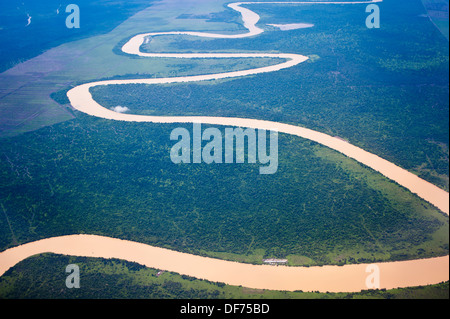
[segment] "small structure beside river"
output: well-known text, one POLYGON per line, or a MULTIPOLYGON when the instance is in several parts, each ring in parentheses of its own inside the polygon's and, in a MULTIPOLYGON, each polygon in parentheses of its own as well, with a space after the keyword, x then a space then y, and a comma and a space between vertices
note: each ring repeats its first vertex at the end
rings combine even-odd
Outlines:
POLYGON ((287 259, 263 259, 263 263, 271 265, 286 265, 288 261, 287 259))

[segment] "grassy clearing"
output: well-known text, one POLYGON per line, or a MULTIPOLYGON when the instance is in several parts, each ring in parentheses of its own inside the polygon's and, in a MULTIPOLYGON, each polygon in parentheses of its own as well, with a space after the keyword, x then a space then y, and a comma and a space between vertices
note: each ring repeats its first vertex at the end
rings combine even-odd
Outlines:
POLYGON ((261 264, 263 259, 265 255, 265 250, 263 249, 256 249, 254 250, 250 250, 252 251, 247 254, 236 254, 224 252, 209 252, 205 251, 202 253, 210 257, 240 262, 246 263, 257 264, 261 264))
MULTIPOLYGON (((436 209, 431 205, 397 184, 389 180, 380 174, 360 164, 355 161, 326 148, 320 147, 316 147, 314 153, 317 156, 328 161, 335 163, 349 173, 355 178, 362 180, 371 188, 381 193, 384 198, 396 208, 406 208, 412 213, 420 218, 439 220, 443 224, 432 234, 430 234, 430 241, 414 247, 404 243, 398 245, 403 247, 404 253, 415 255, 423 258, 439 250, 444 255, 448 249, 449 232, 448 216, 436 209)), ((370 258, 371 256, 377 258, 395 259, 402 256, 395 254, 391 254, 389 249, 380 244, 379 238, 372 238, 378 248, 376 253, 371 253, 370 256, 357 247, 348 254, 348 258, 370 258)), ((364 220, 361 220, 361 226, 365 228, 364 220)), ((334 255, 338 256, 339 252, 334 255)))
POLYGON ((449 39, 449 0, 422 0, 422 2, 427 11, 430 18, 441 33, 445 36, 448 41, 449 39))
MULTIPOLYGON (((186 72, 192 69, 192 65, 178 60, 136 59, 113 53, 114 49, 118 43, 129 37, 142 32, 183 30, 202 31, 234 31, 239 29, 239 25, 226 23, 225 19, 209 21, 196 19, 177 19, 183 14, 200 14, 227 11, 223 6, 223 0, 208 4, 204 0, 200 6, 193 3, 192 7, 187 8, 176 1, 162 1, 155 6, 151 6, 128 19, 110 32, 62 44, 49 50, 38 56, 16 66, 1 75, 0 80, 0 85, 3 89, 2 106, 0 110, 0 136, 11 136, 73 118, 70 113, 52 100, 50 95, 63 89, 79 84, 116 76, 135 75, 145 75, 151 77, 165 77, 177 74, 180 68, 184 68, 186 72), (30 74, 35 74, 34 78, 30 78, 30 74)), ((101 21, 101 25, 108 25, 107 21, 101 21)))
MULTIPOLYGON (((99 119, 86 122, 75 122, 76 124, 61 131, 58 128, 51 127, 49 130, 37 132, 37 135, 25 137, 25 144, 15 140, 8 149, 5 149, 5 153, 15 156, 15 163, 17 170, 24 174, 17 181, 6 174, 10 172, 10 166, 5 162, 4 170, 1 173, 8 177, 3 180, 12 181, 18 185, 12 185, 8 194, 16 194, 22 192, 23 198, 18 198, 17 202, 8 203, 19 212, 17 215, 17 228, 24 227, 22 240, 26 240, 35 235, 34 231, 61 231, 61 227, 69 227, 63 231, 70 232, 81 229, 81 231, 97 230, 102 227, 108 227, 98 219, 98 212, 111 214, 109 222, 111 223, 110 229, 102 229, 101 231, 109 234, 118 234, 118 236, 137 236, 154 244, 190 250, 183 245, 197 243, 189 235, 182 231, 184 228, 179 226, 185 221, 185 226, 198 227, 190 222, 190 213, 183 208, 180 219, 167 225, 154 216, 149 217, 148 198, 138 197, 144 194, 142 190, 148 191, 148 185, 136 190, 137 185, 146 183, 159 185, 154 193, 157 196, 177 193, 179 194, 184 191, 187 199, 193 194, 185 190, 176 188, 177 174, 162 173, 152 180, 147 178, 152 173, 145 170, 149 168, 139 166, 144 171, 138 176, 133 176, 133 181, 128 173, 125 180, 129 182, 118 191, 117 186, 122 186, 120 183, 111 183, 119 181, 124 172, 127 172, 130 157, 128 157, 129 148, 122 148, 122 144, 135 148, 135 163, 146 163, 151 158, 155 164, 154 158, 166 153, 148 152, 149 144, 155 149, 168 146, 154 137, 161 131, 156 130, 156 134, 148 136, 145 131, 151 131, 153 128, 149 126, 133 127, 133 126, 114 123, 114 125, 109 125, 99 119), (49 204, 59 206, 56 200, 36 198, 36 188, 45 194, 51 182, 58 195, 70 202, 68 206, 71 209, 80 209, 66 219, 67 207, 57 207, 62 215, 54 217, 51 214, 57 212, 58 210, 48 210, 49 204), (136 234, 136 230, 141 228, 143 221, 155 229, 161 231, 161 238, 143 232, 136 234), (133 221, 124 221, 124 211, 130 208, 130 203, 136 204, 136 211, 133 211, 133 221), (27 223, 35 221, 28 220, 30 213, 36 208, 36 220, 39 219, 41 229, 36 229, 27 223), (34 170, 34 177, 41 176, 42 180, 27 181, 24 172, 29 165, 34 170), (85 225, 76 224, 80 216, 86 217, 86 212, 96 212, 81 222, 86 222, 90 228, 85 225), (133 189, 134 194, 123 200, 121 194, 133 189), (114 203, 111 191, 116 191, 116 198, 121 198, 122 202, 114 203), (98 164, 104 172, 92 179, 93 173, 98 171, 98 164), (58 171, 59 176, 54 175, 53 165, 63 169, 58 171), (46 147, 49 149, 46 155, 39 154, 39 151, 46 147), (32 161, 34 154, 42 157, 38 161, 32 161), (80 159, 84 159, 83 166, 78 170, 80 159), (67 149, 67 141, 71 140, 71 149, 67 149), (77 148, 76 143, 87 143, 77 148), (105 154, 111 154, 111 159, 105 158, 105 154), (135 199, 139 198, 140 205, 137 205, 135 199), (135 223, 134 225, 124 225, 124 223, 135 223), (29 207, 22 207, 28 203, 31 203, 29 207), (74 188, 74 183, 77 183, 78 189, 74 188), (88 193, 86 185, 91 187, 88 193), (49 169, 47 172, 42 168, 45 167, 49 169), (21 146, 26 146, 24 149, 19 149, 21 146), (73 176, 78 176, 73 182, 73 176), (109 207, 109 203, 113 202, 114 204, 109 207), (61 155, 65 160, 61 162, 61 155), (109 212, 111 207, 115 211, 109 212), (145 141, 144 144, 136 141, 145 141), (91 197, 92 194, 99 195, 91 197), (163 236, 173 236, 169 238, 163 236)), ((202 18, 204 12, 218 12, 224 10, 221 3, 205 2, 203 6, 193 6, 186 17, 186 11, 178 1, 164 2, 157 9, 151 8, 132 18, 109 34, 67 44, 45 53, 44 56, 35 59, 19 72, 23 76, 29 72, 38 73, 44 71, 37 86, 33 80, 27 85, 27 91, 20 89, 9 95, 12 114, 19 109, 19 113, 23 113, 22 120, 31 117, 33 121, 15 122, 8 127, 18 132, 46 125, 63 118, 57 111, 60 110, 60 105, 49 104, 49 95, 55 92, 61 93, 61 90, 79 83, 82 83, 99 79, 114 78, 114 77, 163 77, 192 73, 191 72, 208 72, 208 71, 225 70, 225 66, 215 61, 192 63, 192 61, 171 61, 170 59, 140 59, 114 54, 117 44, 124 39, 140 32, 152 32, 152 31, 195 30, 205 31, 225 30, 229 32, 241 29, 238 24, 227 24, 224 18, 223 21, 216 17, 216 22, 207 22, 210 17, 206 19, 202 18), (59 69, 41 69, 49 57, 59 69), (21 101, 21 108, 14 108, 16 101, 21 101), (46 107, 47 113, 38 113, 46 107), (42 95, 36 95, 41 91, 42 95), (32 105, 31 111, 28 105, 32 105), (34 117, 36 111, 38 116, 34 117)), ((358 164, 321 147, 315 147, 313 156, 309 157, 297 156, 298 163, 307 163, 313 159, 320 159, 329 165, 336 165, 340 170, 348 173, 353 184, 347 184, 338 178, 330 178, 336 184, 331 187, 327 176, 314 176, 313 179, 318 185, 318 189, 332 190, 340 195, 335 198, 339 199, 351 195, 352 192, 359 191, 356 181, 363 185, 365 190, 376 190, 374 197, 384 199, 382 207, 390 207, 391 211, 382 211, 383 214, 389 215, 398 211, 406 210, 405 215, 416 217, 429 226, 434 219, 440 226, 429 234, 420 234, 426 237, 420 237, 423 242, 417 243, 417 237, 407 223, 404 229, 399 230, 398 233, 386 233, 383 227, 369 219, 371 207, 367 207, 364 202, 361 206, 343 208, 342 214, 337 214, 339 217, 346 216, 347 211, 361 209, 366 213, 362 218, 358 211, 351 211, 353 220, 349 224, 354 227, 355 233, 358 232, 359 236, 364 236, 364 243, 368 245, 336 245, 336 241, 328 239, 333 248, 326 247, 326 253, 321 256, 320 252, 323 247, 310 247, 306 244, 297 249, 297 253, 288 253, 289 265, 316 265, 325 262, 337 263, 338 264, 373 260, 395 260, 404 258, 426 257, 448 253, 448 218, 439 213, 429 205, 390 182, 358 164), (408 238, 386 244, 384 236, 390 236, 391 241, 397 234, 400 238, 402 234, 408 238), (304 255, 315 248, 315 256, 304 255), (348 190, 349 195, 341 193, 342 189, 348 190), (323 180, 326 184, 319 184, 323 180)), ((270 102, 272 97, 277 100, 281 105, 274 108, 279 111, 279 114, 286 114, 286 104, 299 105, 294 98, 299 95, 302 101, 312 101, 309 109, 308 104, 299 109, 293 108, 291 113, 300 114, 298 122, 303 122, 309 113, 321 108, 317 106, 328 105, 330 101, 340 101, 344 105, 355 103, 355 110, 351 110, 347 113, 341 111, 338 105, 330 105, 329 109, 322 109, 322 112, 306 126, 315 127, 316 124, 320 129, 328 130, 336 135, 350 137, 350 133, 342 134, 342 129, 331 129, 333 125, 327 119, 334 118, 345 127, 349 122, 352 124, 361 124, 360 128, 352 131, 371 134, 377 129, 374 136, 386 138, 386 143, 378 143, 382 151, 376 152, 377 154, 384 152, 383 147, 395 153, 412 154, 413 149, 399 152, 389 147, 392 138, 404 136, 400 133, 409 132, 407 129, 396 134, 386 134, 382 125, 374 125, 370 117, 364 117, 365 110, 355 114, 357 106, 363 100, 367 100, 370 112, 374 113, 373 107, 377 99, 385 101, 390 91, 369 87, 365 92, 368 94, 352 93, 353 95, 347 101, 333 95, 334 91, 353 92, 353 87, 336 85, 336 83, 327 82, 326 75, 332 78, 339 73, 343 77, 354 74, 353 69, 345 69, 353 65, 347 65, 344 63, 345 50, 336 43, 349 46, 345 48, 352 52, 357 43, 346 37, 347 42, 325 36, 324 34, 310 33, 297 38, 294 42, 290 36, 280 42, 279 48, 285 49, 288 44, 289 51, 298 48, 298 43, 304 43, 306 47, 309 43, 328 48, 330 40, 337 41, 333 44, 341 56, 330 56, 330 53, 325 50, 319 54, 323 58, 314 64, 309 64, 305 71, 303 68, 294 72, 301 73, 303 81, 316 81, 307 95, 301 95, 298 92, 291 92, 292 101, 281 99, 272 93, 271 89, 284 93, 290 89, 282 86, 275 87, 274 76, 258 77, 258 81, 228 81, 237 85, 231 91, 232 99, 227 101, 224 97, 226 93, 221 92, 220 97, 226 101, 223 103, 226 106, 235 100, 240 85, 242 91, 249 89, 241 85, 250 83, 257 89, 246 93, 250 95, 249 99, 254 102, 254 97, 268 91, 266 98, 269 102, 260 103, 257 108, 252 105, 259 117, 262 112, 260 108, 272 109, 270 102), (265 79, 268 90, 260 90, 261 79, 265 79), (311 65, 322 66, 322 68, 314 69, 310 73, 302 73, 312 68, 311 65), (345 122, 345 119, 334 115, 345 114, 352 120, 345 122), (330 65, 335 69, 336 65, 346 65, 331 73, 330 65), (323 74, 324 78, 314 78, 314 74, 323 74), (320 91, 316 86, 317 83, 324 83, 320 91), (361 125, 364 121, 368 126, 361 125), (319 41, 305 41, 319 39, 319 41)), ((229 235, 230 242, 239 242, 241 253, 222 252, 223 250, 206 249, 201 250, 205 254, 225 259, 238 260, 244 262, 259 262, 264 255, 278 257, 278 254, 287 252, 279 249, 280 245, 276 244, 271 249, 254 248, 253 236, 248 236, 238 228, 228 232, 237 237, 234 239, 229 235)), ((277 208, 278 202, 274 201, 268 203, 273 204, 273 210, 280 209, 278 218, 269 219, 274 216, 272 211, 265 215, 268 221, 266 225, 254 226, 254 236, 263 229, 270 230, 274 223, 280 222, 290 233, 298 236, 299 232, 292 232, 291 223, 284 219, 284 207, 294 207, 295 209, 287 209, 294 216, 297 214, 296 207, 291 199, 299 193, 298 190, 304 187, 301 184, 303 176, 299 173, 301 170, 295 170, 295 167, 287 170, 285 182, 278 188, 284 192, 287 187, 293 196, 284 196, 284 194, 272 198, 283 198, 283 209, 277 208), (296 184, 295 188, 287 182, 293 180, 296 184)), ((184 290, 181 289, 179 284, 174 284, 179 278, 176 275, 168 274, 170 279, 161 291, 156 287, 155 296, 177 296, 178 293, 188 296, 184 290)), ((129 271, 120 265, 118 273, 112 268, 99 264, 96 266, 95 274, 101 274, 106 282, 117 282, 118 276, 114 276, 129 271), (107 268, 103 273, 101 269, 107 268)), ((422 57, 419 56, 419 63, 415 64, 414 61, 407 61, 404 63, 395 57, 389 60, 391 63, 384 66, 386 69, 403 70, 405 66, 420 69, 434 66, 421 63, 422 57), (399 62, 400 68, 394 66, 399 62)), ((155 44, 147 49, 179 49, 179 46, 174 39, 161 37, 155 44)), ((189 46, 185 50, 198 50, 216 41, 202 41, 202 43, 195 42, 194 39, 185 38, 183 43, 189 46)), ((154 199, 154 207, 166 205, 166 213, 170 215, 178 203, 167 203, 167 200, 154 199)), ((233 291, 229 295, 246 296, 251 293, 252 296, 260 296, 262 293, 258 291, 234 290, 239 288, 229 288, 233 291)), ((252 42, 253 48, 271 47, 271 42, 265 43, 270 38, 266 35, 255 42, 252 42)), ((253 188, 240 187, 239 180, 236 189, 247 192, 244 200, 250 201, 255 198, 249 190, 253 188)), ((146 273, 143 270, 135 282, 145 282, 150 285, 151 279, 146 276, 155 272, 146 273)), ((395 110, 406 101, 403 95, 391 103, 395 110)), ((415 127, 409 123, 415 123, 415 118, 409 121, 404 120, 403 114, 399 113, 398 118, 401 119, 401 125, 415 127)), ((182 101, 185 94, 184 88, 175 88, 167 94, 175 92, 182 101)), ((201 234, 203 231, 209 231, 210 221, 204 218, 203 223, 199 229, 201 234)), ((387 112, 390 115, 394 113, 384 107, 385 105, 378 101, 383 119, 387 112)), ((352 140, 365 144, 367 136, 352 136, 352 140)), ((241 217, 238 210, 229 209, 225 211, 237 219, 241 217)), ((202 189, 204 194, 209 194, 208 190, 203 189, 201 183, 195 184, 195 176, 191 185, 196 186, 193 189, 202 189)), ((286 240, 280 241, 284 244, 291 239, 293 246, 299 243, 292 236, 286 236, 286 240)), ((211 104, 212 97, 217 97, 218 94, 206 94, 207 104, 211 104)), ((234 67, 239 68, 248 65, 249 61, 238 62, 234 67)), ((321 48, 309 47, 304 52, 317 52, 321 48)), ((194 283, 180 283, 181 287, 193 288, 194 283)), ((26 284, 20 284, 21 288, 10 289, 23 293, 26 284)), ((405 110, 405 114, 416 114, 418 109, 405 110)), ((239 50, 245 50, 246 43, 238 42, 239 50)), ((121 281, 125 292, 128 289, 125 278, 121 281)), ((286 75, 288 72, 281 72, 280 79, 291 78, 286 75)), ((428 126, 418 126, 423 132, 428 132, 428 126)), ((307 200, 308 203, 317 203, 313 196, 307 200)), ((271 63, 269 60, 256 61, 251 63, 271 63)), ((212 243, 207 237, 203 243, 205 246, 212 243)), ((399 127, 395 121, 387 123, 393 127, 399 127)), ((332 212, 335 202, 326 207, 332 212)), ((320 297, 321 295, 301 295, 304 297, 320 297)), ((433 104, 435 100, 429 99, 432 107, 430 110, 435 109, 433 104)), ((409 142, 414 147, 414 151, 419 148, 415 143, 409 142)), ((346 32, 336 32, 336 35, 344 36, 346 32)), ((371 63, 363 63, 360 61, 360 65, 376 65, 371 63)), ((270 118, 278 118, 276 114, 269 114, 270 118)), ((211 207, 210 213, 221 207, 211 207)), ((204 180, 209 182, 213 176, 210 175, 204 180)), ((217 234, 213 232, 210 237, 214 240, 217 234)), ((254 224, 242 219, 245 225, 254 224)), ((230 245, 228 248, 236 249, 237 245, 230 245)), ((389 79, 391 74, 385 74, 385 79, 389 79)), ((264 292, 264 296, 271 295, 271 292, 264 292)), ((296 140, 294 144, 296 148, 300 144, 296 140)), ((428 97, 426 90, 421 96, 428 97)), ((208 174, 197 174, 199 181, 201 176, 208 174)), ((286 293, 281 293, 285 297, 291 296, 286 293)), ((438 94, 437 105, 441 102, 438 94)), ((11 79, 1 79, 5 83, 11 79)), ((240 93, 240 101, 245 101, 240 93)), ((425 166, 420 171, 427 172, 425 166)), ((259 209, 258 213, 268 213, 259 209)), ((311 232, 318 227, 310 227, 311 232)), ((184 280, 195 282, 194 280, 182 278, 184 280)), ((139 289, 149 289, 138 285, 139 289)), ((359 54, 358 57, 365 57, 367 55, 359 54)), ((434 155, 433 161, 440 158, 434 155)), ((209 219, 208 212, 203 216, 209 219)), ((249 218, 254 218, 255 215, 249 214, 249 218)), ((433 118, 439 118, 439 112, 433 118)), ((414 224, 414 220, 405 220, 414 224)), ((348 234, 353 235, 351 228, 348 234)), ((358 83, 358 78, 352 79, 358 83)), ((278 83, 288 83, 280 80, 278 83)), ((12 90, 17 88, 7 86, 12 90)), ((445 108, 445 103, 439 106, 445 108)), ((336 82, 341 78, 335 77, 336 82)), ((203 284, 201 291, 207 284, 203 284)), ((448 185, 448 176, 445 183, 448 185)), ((147 232, 151 227, 145 228, 147 232)), ((163 136, 168 136, 166 131, 163 136)), ((314 167, 309 167, 311 172, 314 167)), ((164 163, 156 163, 164 166, 164 163)), ((332 169, 326 172, 334 172, 332 169)), ((91 286, 98 288, 95 284, 91 286)), ((229 177, 230 174, 223 174, 229 177)), ((164 282, 157 282, 164 285, 164 282)), ((284 15, 279 15, 284 19, 284 15)))
MULTIPOLYGON (((277 174, 266 176, 258 174, 259 164, 235 165, 175 165, 170 159, 170 131, 179 125, 113 122, 81 116, 71 122, 61 123, 35 132, 4 140, 0 147, 5 159, 0 165, 0 199, 6 210, 17 240, 21 243, 49 237, 83 232, 126 239, 194 254, 261 264, 263 258, 289 258, 291 266, 300 263, 319 265, 409 259, 447 254, 445 233, 448 229, 448 219, 407 192, 350 161, 343 156, 300 138, 283 134, 279 136, 279 166, 277 174), (310 259, 296 258, 304 255, 310 259)), ((0 243, 4 249, 13 245, 7 220, 0 218, 0 243)))

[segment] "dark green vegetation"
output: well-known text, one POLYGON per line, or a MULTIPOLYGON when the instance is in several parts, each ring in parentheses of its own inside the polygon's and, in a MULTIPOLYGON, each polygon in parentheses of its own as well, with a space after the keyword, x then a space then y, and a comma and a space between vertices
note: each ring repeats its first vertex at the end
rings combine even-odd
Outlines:
POLYGON ((66 0, 10 0, 0 2, 0 43, 0 73, 5 70, 23 61, 38 55, 47 50, 60 44, 108 32, 135 13, 149 6, 149 1, 142 0, 126 1, 112 1, 102 0, 98 1, 80 0, 76 2, 80 9, 80 29, 67 29, 65 22, 67 17, 70 13, 65 12, 67 6, 75 2, 66 0), (27 26, 28 20, 27 13, 31 18, 31 24, 27 26))
MULTIPOLYGON (((132 74, 135 61, 126 66, 126 59, 113 54, 112 49, 124 36, 124 32, 133 32, 129 25, 125 27, 123 21, 138 11, 151 6, 152 2, 146 0, 124 1, 76 1, 80 9, 80 29, 68 29, 64 21, 68 15, 65 11, 68 1, 56 1, 52 0, 36 1, 24 1, 2 1, 0 5, 0 73, 0 125, 0 137, 16 135, 74 118, 68 111, 50 98, 51 94, 72 85, 106 76, 120 74, 119 65, 132 74), (25 27, 27 20, 27 12, 31 17, 31 24, 25 27)), ((135 22, 130 24, 142 31, 142 26, 135 22)), ((146 19, 148 25, 154 23, 158 19, 146 19)))
POLYGON ((256 263, 261 263, 263 257, 291 257, 291 264, 335 264, 415 258, 448 254, 448 219, 426 203, 362 166, 334 152, 302 139, 283 135, 279 137, 279 169, 275 175, 259 175, 259 164, 220 165, 192 164, 175 165, 170 159, 170 149, 175 143, 170 140, 170 132, 179 125, 116 122, 93 118, 79 114, 77 119, 12 138, 3 139, 0 148, 0 201, 3 211, 0 220, 0 243, 3 248, 22 243, 59 235, 84 233, 111 236, 197 254, 256 263))
MULTIPOLYGON (((448 218, 426 203, 381 176, 330 150, 299 138, 280 135, 280 168, 275 176, 258 175, 259 165, 174 165, 169 158, 171 130, 179 125, 134 124, 101 120, 74 112, 76 119, 15 137, 0 139, 0 250, 22 243, 53 236, 83 233, 106 235, 197 254, 260 264, 263 257, 288 257, 290 265, 339 264, 428 257, 448 254, 448 218)), ((262 23, 314 23, 314 28, 286 32, 272 31, 251 39, 233 40, 201 40, 187 37, 163 39, 150 45, 182 51, 288 52, 310 55, 310 61, 289 70, 241 79, 198 84, 154 86, 119 86, 94 89, 96 99, 107 106, 128 106, 135 114, 237 116, 266 119, 301 125, 341 137, 414 172, 448 190, 448 44, 428 20, 419 16, 425 12, 419 1, 387 1, 382 4, 382 30, 367 30, 364 24, 366 16, 363 6, 284 6, 259 5, 250 7, 262 15, 262 23)), ((131 74, 141 77, 166 76, 185 74, 225 70, 227 61, 171 61, 166 60, 109 58, 117 43, 105 37, 101 48, 93 39, 91 55, 72 60, 64 71, 72 83, 131 74)), ((172 279, 154 286, 149 294, 156 298, 207 296, 246 296, 243 291, 223 292, 218 285, 206 283, 202 288, 188 286, 193 280, 170 275, 172 279)), ((137 271, 153 275, 157 272, 121 262, 120 272, 108 275, 108 262, 93 261, 93 288, 104 278, 111 290, 111 296, 123 296, 111 286, 143 292, 142 279, 130 279, 137 271)), ((25 297, 29 281, 21 281, 19 273, 10 271, 7 285, 16 285, 5 297, 25 297)), ((443 288, 448 299, 448 285, 401 291, 404 297, 441 295, 443 288)), ((59 85, 51 86, 54 100, 62 104, 67 103, 60 73, 52 75, 59 85)), ((124 38, 142 30, 138 25, 131 31, 117 33, 124 38)), ((55 259, 56 264, 65 264, 81 259, 55 259)), ((35 259, 18 265, 32 270, 35 259)), ((162 31, 173 30, 172 25, 161 24, 162 31)), ((42 276, 42 288, 53 282, 42 276)), ((160 31, 156 20, 150 31, 160 31)), ((53 259, 43 259, 42 264, 52 263, 53 259)), ((99 296, 93 291, 81 293, 99 296)), ((72 52, 74 45, 62 52, 72 52)))
POLYGON ((329 293, 307 292, 292 292, 252 289, 199 280, 186 276, 168 272, 158 274, 158 270, 146 268, 134 263, 117 260, 107 260, 46 254, 29 258, 15 266, 0 278, 0 298, 7 299, 140 299, 449 299, 449 287, 448 282, 430 286, 388 290, 377 290, 363 291, 359 293, 329 293), (65 285, 67 274, 64 269, 70 264, 77 264, 80 269, 80 289, 68 289, 65 285))
MULTIPOLYGON (((265 119, 301 125, 344 138, 350 142, 416 173, 421 177, 448 190, 448 145, 449 141, 448 120, 448 43, 428 19, 418 16, 425 11, 419 1, 399 2, 387 1, 380 5, 383 13, 381 30, 370 30, 365 27, 365 15, 360 6, 321 6, 296 6, 250 5, 251 9, 262 15, 261 26, 265 23, 287 23, 302 22, 315 24, 314 28, 284 32, 267 32, 253 39, 211 40, 188 38, 175 40, 168 46, 171 50, 209 52, 227 50, 296 53, 315 57, 309 62, 287 70, 213 85, 190 84, 158 86, 132 85, 93 88, 94 98, 107 107, 126 106, 134 113, 157 115, 202 115, 233 116, 265 119)), ((193 60, 192 64, 202 64, 193 60)))
MULTIPOLYGON (((78 37, 70 36, 59 38, 60 42, 66 42, 43 53, 0 74, 0 137, 13 136, 64 121, 72 119, 72 114, 59 104, 68 103, 56 94, 57 103, 50 96, 55 97, 55 92, 65 93, 67 89, 76 85, 100 79, 118 77, 122 78, 149 77, 164 77, 184 74, 217 72, 267 63, 262 60, 223 61, 222 65, 213 62, 202 64, 201 68, 193 68, 190 62, 171 59, 148 59, 132 57, 118 53, 120 48, 130 36, 147 31, 182 30, 235 30, 237 25, 223 22, 199 23, 194 19, 173 19, 185 12, 197 13, 202 12, 219 12, 223 9, 221 3, 203 1, 201 5, 187 9, 182 0, 165 2, 158 2, 158 6, 153 5, 155 1, 135 0, 110 3, 111 7, 104 9, 102 5, 104 1, 92 2, 87 6, 80 2, 81 18, 81 29, 69 31, 76 33, 80 31, 85 38, 75 41, 78 37), (146 8, 122 23, 115 12, 118 5, 122 15, 131 14, 129 8, 136 10, 145 6, 146 8), (94 20, 96 24, 92 30, 89 25, 94 20)), ((57 23, 50 17, 44 21, 40 20, 40 15, 33 13, 32 23, 27 29, 33 36, 31 45, 36 48, 41 39, 45 40, 56 32, 67 32, 64 21, 56 26, 51 23, 57 23), (30 28, 39 26, 39 34, 33 33, 30 28)), ((14 61, 14 56, 21 53, 14 48, 20 45, 24 46, 24 55, 33 52, 32 48, 25 48, 29 43, 23 40, 12 43, 11 47, 4 45, 0 48, 12 56, 1 58, 6 63, 14 61)), ((43 13, 48 12, 47 2, 39 5, 43 13)), ((14 34, 10 29, 4 36, 14 34)), ((3 22, 0 18, 0 30, 3 22)), ((12 42, 5 39, 4 43, 12 42)))

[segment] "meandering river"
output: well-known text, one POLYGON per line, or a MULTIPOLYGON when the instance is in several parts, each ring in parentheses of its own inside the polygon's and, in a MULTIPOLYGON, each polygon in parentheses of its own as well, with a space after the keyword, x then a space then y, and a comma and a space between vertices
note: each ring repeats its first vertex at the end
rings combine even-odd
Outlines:
MULTIPOLYGON (((22 260, 34 255, 47 252, 69 255, 105 258, 117 258, 139 263, 149 267, 171 271, 203 279, 254 288, 263 289, 344 292, 355 292, 367 289, 366 280, 369 275, 366 271, 368 265, 361 264, 355 265, 312 267, 292 267, 245 264, 198 256, 113 238, 90 235, 72 235, 45 239, 12 248, 0 253, 0 275, 22 260)), ((94 100, 89 90, 93 87, 103 85, 185 83, 239 77, 277 71, 293 67, 306 61, 307 57, 296 54, 235 53, 231 54, 222 53, 218 54, 204 53, 186 54, 144 53, 139 50, 147 37, 163 35, 186 35, 215 38, 241 38, 255 36, 265 31, 256 26, 260 18, 258 14, 241 6, 260 2, 229 3, 229 7, 241 14, 244 25, 249 32, 234 35, 197 32, 165 32, 141 34, 134 37, 121 48, 125 53, 154 58, 176 58, 191 59, 214 58, 280 58, 282 62, 271 66, 224 73, 170 78, 102 81, 84 84, 74 88, 67 93, 73 108, 90 115, 116 121, 166 123, 199 123, 229 126, 236 126, 277 131, 282 133, 294 135, 314 141, 337 151, 375 170, 411 191, 438 208, 444 213, 449 214, 449 193, 388 161, 335 137, 302 127, 263 120, 201 116, 194 117, 152 116, 125 114, 106 109, 94 100)), ((393 288, 433 284, 449 280, 449 256, 408 261, 377 263, 380 272, 380 288, 393 288)), ((381 2, 382 0, 342 2, 314 2, 315 5, 360 5, 381 2)), ((266 4, 311 4, 311 2, 262 2, 266 4)))

